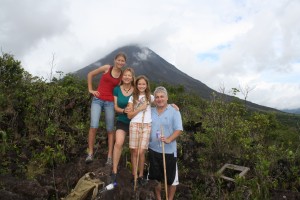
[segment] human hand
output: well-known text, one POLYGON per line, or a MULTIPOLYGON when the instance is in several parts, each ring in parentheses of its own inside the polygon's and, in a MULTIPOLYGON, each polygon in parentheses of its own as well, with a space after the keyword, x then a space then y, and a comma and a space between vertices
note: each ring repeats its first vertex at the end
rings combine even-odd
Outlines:
POLYGON ((161 141, 167 144, 168 144, 172 141, 170 139, 165 137, 166 136, 161 136, 160 139, 161 137, 161 141))
POLYGON ((144 103, 140 105, 139 110, 141 111, 145 111, 147 108, 148 104, 149 103, 145 102, 144 103))
POLYGON ((101 94, 97 91, 93 90, 89 90, 89 93, 93 95, 93 96, 97 96, 96 97, 100 95, 101 94))
POLYGON ((179 111, 179 107, 175 104, 174 103, 170 105, 174 108, 175 108, 175 110, 179 111))
POLYGON ((125 114, 131 111, 131 109, 127 106, 126 106, 123 111, 124 115, 125 114))

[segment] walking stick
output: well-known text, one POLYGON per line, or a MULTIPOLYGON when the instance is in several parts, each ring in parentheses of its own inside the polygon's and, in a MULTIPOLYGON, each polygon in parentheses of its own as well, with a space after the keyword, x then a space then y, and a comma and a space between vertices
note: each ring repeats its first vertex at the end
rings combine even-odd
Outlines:
MULTIPOLYGON (((140 132, 138 132, 138 152, 136 166, 135 170, 134 185, 134 191, 136 191, 137 181, 137 177, 138 167, 139 161, 140 145, 141 145, 140 142, 141 144, 140 139, 140 132)), ((144 118, 146 109, 145 111, 144 109, 142 117, 142 123, 141 132, 143 135, 144 122, 144 118)))
MULTIPOLYGON (((167 185, 167 179, 166 168, 165 153, 164 146, 164 142, 162 142, 162 146, 163 160, 164 174, 165 190, 166 196, 166 200, 168 200, 168 196, 167 185)), ((164 136, 163 127, 161 124, 161 136, 164 136)))

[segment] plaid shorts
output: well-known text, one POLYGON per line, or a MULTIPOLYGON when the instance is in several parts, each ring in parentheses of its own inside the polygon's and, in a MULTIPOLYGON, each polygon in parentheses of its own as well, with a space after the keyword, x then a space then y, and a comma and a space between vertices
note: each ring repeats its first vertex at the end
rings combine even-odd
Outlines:
POLYGON ((129 148, 133 149, 137 149, 140 144, 141 149, 148 149, 150 135, 151 129, 151 123, 138 123, 132 122, 130 123, 129 132, 129 148))

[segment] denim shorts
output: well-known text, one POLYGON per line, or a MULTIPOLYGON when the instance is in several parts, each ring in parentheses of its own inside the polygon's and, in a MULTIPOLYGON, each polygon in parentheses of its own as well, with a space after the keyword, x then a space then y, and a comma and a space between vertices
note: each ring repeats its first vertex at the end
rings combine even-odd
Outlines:
POLYGON ((114 130, 114 121, 115 115, 114 106, 114 102, 110 101, 105 101, 100 99, 96 97, 93 97, 91 107, 91 119, 90 128, 98 128, 99 126, 99 122, 101 115, 101 114, 104 109, 105 117, 105 122, 106 130, 109 132, 114 130))

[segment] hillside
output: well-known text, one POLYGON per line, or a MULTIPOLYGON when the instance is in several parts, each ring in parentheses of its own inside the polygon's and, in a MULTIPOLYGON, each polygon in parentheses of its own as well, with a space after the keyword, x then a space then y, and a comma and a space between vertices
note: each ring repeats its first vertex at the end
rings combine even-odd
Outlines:
MULTIPOLYGON (((87 136, 90 125, 90 110, 91 96, 87 92, 87 82, 70 74, 58 80, 54 80, 50 83, 32 76, 22 69, 21 63, 8 54, 4 54, 0 59, 0 88, 3 94, 0 98, 0 199, 6 200, 59 199, 67 196, 75 186, 77 182, 85 173, 93 171, 104 182, 108 185, 111 167, 105 166, 107 150, 107 138, 104 124, 100 123, 100 127, 96 135, 96 142, 93 163, 85 164, 85 160, 87 145, 87 136)), ((184 128, 182 135, 178 139, 178 149, 177 154, 180 183, 176 191, 176 199, 184 200, 191 199, 264 199, 300 199, 299 166, 300 161, 299 142, 299 116, 286 114, 280 115, 264 112, 252 112, 241 103, 231 102, 225 102, 223 98, 212 101, 205 101, 197 95, 187 94, 181 87, 167 85, 171 102, 177 102, 180 107, 184 128), (222 179, 218 170, 227 163, 250 168, 243 179, 237 178, 234 183, 222 179)), ((157 182, 150 182, 143 188, 139 188, 138 192, 134 192, 130 183, 131 178, 130 167, 130 150, 127 141, 124 145, 120 162, 118 184, 115 189, 104 194, 98 199, 155 199, 153 189, 157 182)), ((233 178, 240 173, 225 170, 225 175, 233 178)))
MULTIPOLYGON (((165 82, 171 85, 183 85, 186 91, 194 93, 207 100, 211 100, 211 95, 214 91, 214 93, 219 93, 212 89, 200 81, 195 79, 191 77, 179 70, 173 65, 169 63, 149 48, 145 47, 141 47, 134 45, 130 45, 119 48, 108 54, 102 58, 79 70, 73 73, 76 75, 84 79, 86 79, 88 72, 95 69, 100 66, 107 64, 113 64, 114 56, 119 52, 125 52, 127 56, 127 66, 132 67, 135 71, 137 75, 146 75, 152 82, 159 83, 165 82)), ((272 111, 281 112, 281 111, 268 107, 255 104, 251 102, 247 102, 247 106, 251 109, 265 111, 272 111)), ((226 98, 230 101, 239 99, 235 97, 226 95, 226 98)), ((96 78, 96 81, 100 80, 100 76, 96 78)))
POLYGON ((210 98, 211 92, 216 92, 201 82, 193 78, 182 72, 162 58, 154 52, 148 48, 141 48, 137 46, 124 46, 126 47, 119 48, 108 54, 108 55, 101 59, 79 70, 75 73, 81 77, 86 78, 87 73, 92 70, 102 65, 107 64, 113 64, 114 57, 117 53, 121 51, 126 53, 127 57, 127 66, 132 67, 135 71, 137 76, 143 74, 147 76, 150 80, 157 83, 161 82, 165 82, 169 84, 176 85, 180 84, 184 86, 188 91, 193 91, 197 93, 202 97, 206 99, 210 98))
POLYGON ((300 108, 296 109, 284 109, 283 112, 291 113, 296 114, 300 114, 300 108))

